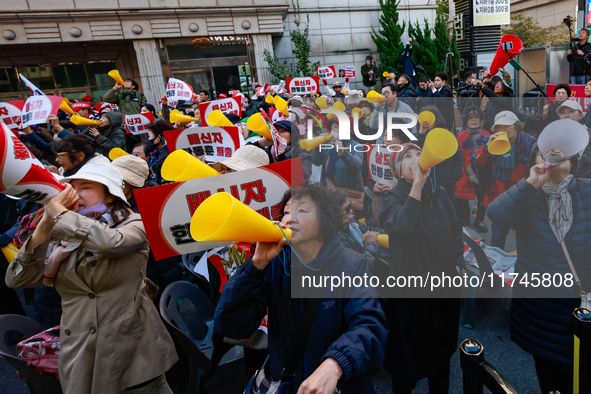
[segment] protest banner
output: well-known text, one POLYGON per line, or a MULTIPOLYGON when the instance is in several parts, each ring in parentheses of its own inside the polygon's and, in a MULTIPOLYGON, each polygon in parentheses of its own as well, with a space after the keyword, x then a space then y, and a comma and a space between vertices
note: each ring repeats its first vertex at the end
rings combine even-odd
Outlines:
POLYGON ((298 95, 307 95, 319 92, 319 76, 313 76, 311 77, 286 78, 286 83, 288 87, 289 92, 298 95))
POLYGON ((166 87, 166 94, 168 106, 172 108, 176 107, 180 100, 191 101, 193 94, 193 88, 188 84, 180 80, 173 78, 169 78, 166 87))
POLYGON ((224 99, 211 101, 199 104, 199 108, 201 117, 202 126, 210 126, 207 122, 208 117, 213 111, 218 110, 225 114, 231 113, 236 115, 242 118, 242 102, 241 97, 232 97, 224 99))
POLYGON ((129 133, 136 135, 147 133, 146 125, 150 123, 154 122, 154 116, 152 112, 143 113, 131 115, 124 115, 125 123, 128 134, 129 133))
POLYGON ((2 102, 0 104, 0 121, 7 125, 8 128, 13 129, 18 129, 21 119, 21 115, 25 102, 24 100, 16 100, 18 101, 2 102))
MULTIPOLYGON (((370 178, 376 182, 380 182, 388 184, 397 184, 390 168, 390 161, 392 153, 383 145, 369 145, 370 149, 367 153, 367 158, 370 178)), ((399 147, 391 147, 392 152, 399 147)))
POLYGON ((334 64, 329 66, 321 67, 317 68, 317 74, 320 79, 323 79, 336 78, 337 73, 336 73, 334 64))
POLYGON ((355 67, 353 66, 338 66, 338 76, 342 78, 354 78, 355 76, 355 67))
POLYGON ((300 185, 303 179, 301 160, 298 158, 268 165, 263 167, 178 183, 170 184, 144 189, 135 190, 134 194, 150 245, 156 260, 178 255, 201 251, 227 245, 227 242, 195 242, 190 234, 190 224, 194 212, 205 199, 218 192, 227 192, 264 216, 272 220, 280 220, 281 210, 280 202, 285 192, 293 185, 300 185))
POLYGON ((56 115, 64 98, 62 97, 43 95, 38 95, 36 96, 30 96, 25 103, 21 115, 22 128, 29 126, 46 123, 49 115, 56 115))
MULTIPOLYGON (((0 167, 1 171, 0 186, 0 193, 15 197, 33 201, 45 204, 53 197, 62 191, 65 186, 60 183, 52 174, 48 172, 42 164, 13 133, 6 125, 0 122, 0 167)), ((47 97, 45 96, 33 96, 36 97, 47 97)))
POLYGON ((186 129, 165 131, 164 134, 170 153, 178 149, 182 149, 193 155, 198 156, 206 155, 209 162, 214 162, 223 161, 231 157, 234 153, 241 145, 240 133, 237 127, 193 127, 186 129))

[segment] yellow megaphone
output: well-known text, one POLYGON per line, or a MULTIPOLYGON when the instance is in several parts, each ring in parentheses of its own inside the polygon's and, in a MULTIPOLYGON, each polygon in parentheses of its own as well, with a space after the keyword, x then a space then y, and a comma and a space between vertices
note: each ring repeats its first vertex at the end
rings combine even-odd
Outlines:
POLYGON ((235 125, 219 110, 215 110, 211 112, 207 118, 207 123, 211 126, 220 127, 225 126, 230 127, 235 125))
POLYGON ((169 117, 171 123, 188 123, 193 121, 197 121, 200 119, 183 114, 179 112, 181 111, 175 109, 170 112, 169 117))
MULTIPOLYGON (((341 111, 345 111, 346 107, 344 103, 340 101, 336 101, 331 108, 332 109, 338 110, 341 111)), ((327 114, 327 116, 328 119, 332 119, 336 117, 336 115, 331 113, 327 114)))
POLYGON ((255 132, 272 141, 273 139, 271 132, 261 115, 261 113, 255 113, 248 118, 247 124, 247 128, 252 131, 255 132))
POLYGON ((274 104, 274 99, 272 95, 267 95, 265 98, 265 102, 268 104, 274 104))
POLYGON ((315 137, 311 139, 300 140, 300 147, 305 150, 310 151, 318 146, 323 143, 330 140, 331 139, 335 137, 332 133, 328 135, 315 137))
POLYGON ((70 121, 76 125, 81 126, 81 125, 98 126, 101 122, 93 120, 86 118, 85 118, 76 114, 74 114, 70 116, 70 121))
POLYGON ((432 112, 428 111, 424 111, 419 114, 418 119, 418 123, 426 127, 430 126, 435 122, 436 118, 434 114, 432 112))
POLYGON ((169 181, 180 182, 214 176, 220 174, 218 172, 200 160, 196 158, 182 149, 178 149, 171 153, 165 160, 161 169, 161 177, 169 181))
POLYGON ((386 71, 383 72, 383 77, 388 78, 390 77, 390 73, 386 71))
POLYGON ((374 90, 372 90, 368 92, 367 97, 367 101, 371 103, 382 102, 383 102, 386 100, 385 96, 382 95, 374 90))
POLYGON ((278 95, 276 95, 274 99, 274 101, 275 107, 283 113, 283 115, 287 117, 289 114, 287 101, 286 101, 278 95))
POLYGON ((326 98, 321 96, 321 97, 316 98, 315 103, 320 109, 326 109, 328 108, 326 100, 326 98))
POLYGON ((112 78, 118 83, 122 85, 125 85, 124 81, 117 70, 112 70, 108 72, 108 75, 112 78))
POLYGON ((450 132, 442 128, 435 128, 428 133, 424 143, 423 149, 418 163, 422 170, 425 171, 430 168, 451 157, 458 151, 458 142, 455 136, 450 132))
POLYGON ((192 218, 190 226, 191 237, 199 242, 277 242, 286 237, 290 240, 291 234, 291 229, 282 229, 278 225, 252 209, 226 192, 221 192, 211 196, 199 205, 192 218))
POLYGON ((360 119, 365 115, 365 111, 364 113, 363 109, 356 107, 351 110, 351 115, 354 119, 354 114, 357 113, 358 113, 358 119, 360 119))
POLYGON ((9 244, 1 249, 8 263, 11 263, 19 251, 19 247, 18 249, 14 244, 14 243, 10 242, 9 244))
POLYGON ((60 105, 59 109, 65 112, 70 115, 73 115, 74 111, 73 110, 68 104, 66 101, 66 99, 64 99, 60 105))
MULTIPOLYGON (((385 234, 378 234, 377 237, 377 242, 379 246, 389 249, 389 235, 385 234)), ((365 241, 365 233, 363 236, 363 240, 365 241)))
POLYGON ((129 155, 129 153, 128 153, 122 149, 117 147, 113 148, 109 151, 109 159, 112 161, 120 157, 127 155, 129 155))
POLYGON ((501 136, 495 138, 488 146, 488 150, 490 154, 495 155, 503 155, 507 153, 511 148, 511 144, 508 139, 508 135, 505 131, 501 136))

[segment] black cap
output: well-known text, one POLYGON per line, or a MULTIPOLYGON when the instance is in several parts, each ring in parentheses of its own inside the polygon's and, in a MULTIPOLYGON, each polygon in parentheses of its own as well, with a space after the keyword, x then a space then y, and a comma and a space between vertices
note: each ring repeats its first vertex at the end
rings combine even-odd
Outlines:
POLYGON ((372 56, 371 55, 367 55, 365 59, 366 60, 372 60, 372 56))

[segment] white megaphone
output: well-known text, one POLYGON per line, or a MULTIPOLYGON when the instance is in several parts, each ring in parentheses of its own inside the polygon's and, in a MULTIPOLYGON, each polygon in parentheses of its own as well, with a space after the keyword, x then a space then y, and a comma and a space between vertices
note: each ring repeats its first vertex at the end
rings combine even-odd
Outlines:
POLYGON ((44 204, 63 190, 66 187, 58 181, 55 176, 48 172, 45 168, 16 136, 0 121, 0 156, 4 158, 0 167, 1 172, 0 185, 0 193, 13 197, 38 202, 44 204))
POLYGON ((551 167, 570 159, 585 149, 589 142, 589 134, 586 127, 575 121, 570 119, 562 119, 553 122, 544 128, 538 139, 538 147, 541 153, 543 159, 547 167, 551 167), (548 154, 549 151, 561 152, 563 156, 561 157, 548 154))

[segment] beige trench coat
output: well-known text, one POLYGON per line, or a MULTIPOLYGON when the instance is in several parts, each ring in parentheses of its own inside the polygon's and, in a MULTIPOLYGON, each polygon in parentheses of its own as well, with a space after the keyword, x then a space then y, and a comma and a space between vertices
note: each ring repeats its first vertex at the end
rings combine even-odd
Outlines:
MULTIPOLYGON (((172 341, 147 291, 145 278, 149 249, 144 227, 139 214, 133 214, 124 222, 113 228, 96 220, 84 217, 74 212, 66 212, 51 231, 51 238, 72 242, 67 249, 75 249, 66 261, 62 263, 53 283, 62 298, 62 315, 60 333, 61 345, 59 361, 59 371, 61 384, 66 394, 118 394, 126 388, 137 385, 163 374, 174 365, 178 358, 172 341)), ((29 253, 25 252, 27 241, 8 268, 5 281, 10 288, 41 286, 44 262, 51 252, 48 240, 29 253)))

